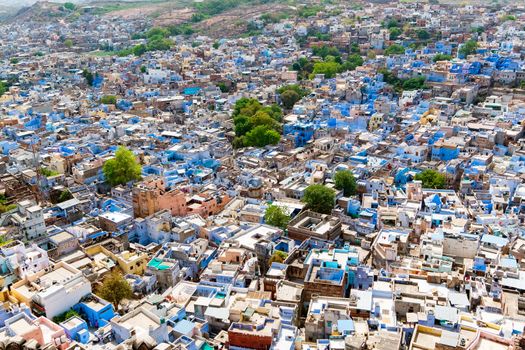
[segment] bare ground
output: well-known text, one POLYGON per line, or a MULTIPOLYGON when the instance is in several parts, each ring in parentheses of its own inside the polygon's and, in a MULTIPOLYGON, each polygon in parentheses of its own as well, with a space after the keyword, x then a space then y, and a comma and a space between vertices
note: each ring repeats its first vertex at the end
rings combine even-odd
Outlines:
POLYGON ((248 7, 244 6, 236 8, 198 23, 194 25, 198 32, 215 38, 242 35, 246 30, 246 22, 267 13, 281 12, 291 10, 288 5, 272 3, 248 7))

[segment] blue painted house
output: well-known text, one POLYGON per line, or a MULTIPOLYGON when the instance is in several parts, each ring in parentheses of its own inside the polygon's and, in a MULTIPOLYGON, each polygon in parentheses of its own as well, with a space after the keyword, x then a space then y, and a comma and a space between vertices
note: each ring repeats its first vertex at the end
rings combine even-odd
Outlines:
POLYGON ((93 294, 91 294, 73 307, 73 309, 84 317, 87 321, 90 327, 98 328, 103 326, 107 324, 109 320, 115 316, 113 305, 105 300, 100 298, 93 294))

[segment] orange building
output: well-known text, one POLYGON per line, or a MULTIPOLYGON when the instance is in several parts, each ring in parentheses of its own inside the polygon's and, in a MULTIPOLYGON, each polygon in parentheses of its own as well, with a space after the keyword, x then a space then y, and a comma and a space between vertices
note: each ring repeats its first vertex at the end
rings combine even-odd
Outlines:
POLYGON ((199 214, 201 217, 206 218, 211 215, 215 215, 222 211, 226 205, 230 202, 231 198, 228 194, 222 192, 210 190, 205 191, 191 197, 187 203, 188 214, 199 214))
POLYGON ((166 209, 170 211, 173 216, 182 216, 187 215, 186 194, 176 189, 168 191, 165 191, 165 184, 162 178, 154 177, 156 178, 147 179, 133 188, 132 192, 133 208, 135 217, 146 217, 152 215, 158 211, 166 209))

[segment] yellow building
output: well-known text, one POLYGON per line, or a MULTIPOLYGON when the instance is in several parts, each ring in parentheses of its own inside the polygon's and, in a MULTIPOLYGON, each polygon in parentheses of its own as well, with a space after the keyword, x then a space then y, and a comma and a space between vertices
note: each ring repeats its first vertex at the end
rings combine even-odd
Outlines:
POLYGON ((121 269, 124 274, 131 274, 142 275, 146 268, 149 258, 147 253, 141 253, 125 251, 118 253, 114 253, 107 249, 101 245, 95 245, 86 249, 85 253, 91 257, 93 257, 96 265, 101 268, 105 268, 109 270, 116 264, 121 269))
POLYGON ((420 123, 421 125, 432 124, 432 125, 437 123, 439 116, 439 111, 438 111, 434 109, 430 109, 421 116, 420 123))
POLYGON ((382 113, 374 113, 370 118, 368 125, 369 132, 375 130, 379 128, 383 122, 384 114, 382 113))

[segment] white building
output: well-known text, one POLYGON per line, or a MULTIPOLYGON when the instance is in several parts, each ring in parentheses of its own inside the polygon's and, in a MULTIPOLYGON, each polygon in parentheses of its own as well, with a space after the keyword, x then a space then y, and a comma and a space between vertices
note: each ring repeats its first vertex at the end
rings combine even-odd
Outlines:
POLYGON ((39 316, 44 315, 50 319, 65 312, 80 301, 82 297, 86 296, 92 292, 90 282, 84 276, 81 271, 62 261, 53 266, 28 276, 16 283, 11 288, 11 293, 13 297, 31 307, 33 314, 39 316))
POLYGON ((141 336, 139 337, 149 336, 159 343, 168 341, 168 332, 166 320, 164 318, 160 318, 156 315, 144 308, 141 307, 134 310, 120 318, 114 318, 110 321, 112 329, 112 332, 117 342, 120 343, 134 335, 141 336))
POLYGON ((34 244, 30 247, 26 247, 22 242, 16 241, 1 247, 0 250, 2 256, 0 259, 4 259, 9 270, 16 274, 18 277, 23 278, 28 275, 34 274, 49 267, 50 263, 47 252, 34 244))
POLYGON ((29 241, 30 240, 46 235, 46 226, 44 220, 43 209, 38 205, 33 202, 28 200, 24 200, 18 204, 18 211, 10 215, 10 218, 13 224, 19 227, 21 231, 29 241))

